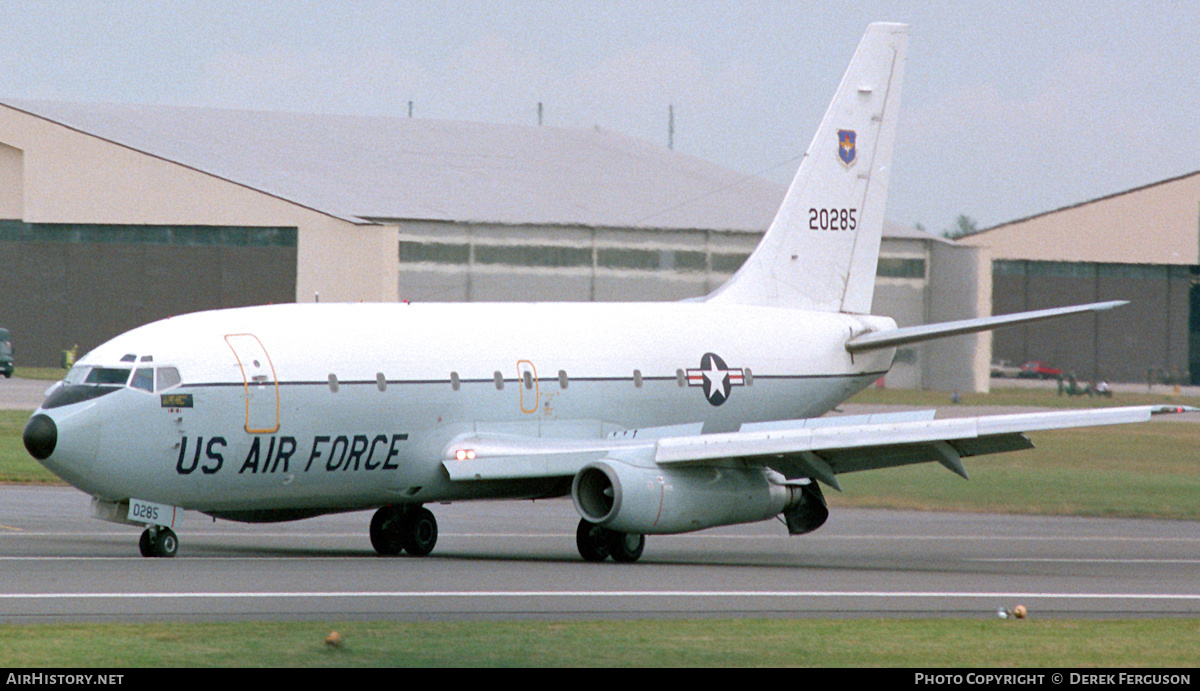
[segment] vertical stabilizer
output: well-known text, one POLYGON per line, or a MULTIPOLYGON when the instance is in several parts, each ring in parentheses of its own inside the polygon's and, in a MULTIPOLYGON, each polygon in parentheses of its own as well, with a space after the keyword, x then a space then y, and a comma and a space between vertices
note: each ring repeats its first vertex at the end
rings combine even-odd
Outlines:
POLYGON ((713 301, 864 314, 870 312, 880 243, 909 29, 903 24, 876 23, 869 26, 803 160, 782 205, 758 247, 732 279, 709 297, 713 301))

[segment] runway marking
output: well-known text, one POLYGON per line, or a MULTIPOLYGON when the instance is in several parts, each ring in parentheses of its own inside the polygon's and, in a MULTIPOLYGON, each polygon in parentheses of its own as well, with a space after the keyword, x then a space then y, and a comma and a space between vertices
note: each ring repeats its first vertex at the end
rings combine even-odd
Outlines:
MULTIPOLYGON (((1200 543, 1200 537, 1118 536, 1082 536, 1072 535, 1050 536, 1023 536, 937 535, 931 534, 909 535, 882 534, 826 535, 809 535, 797 540, 795 536, 776 535, 671 534, 647 536, 656 539, 683 540, 718 540, 800 542, 853 540, 898 541, 937 541, 954 540, 998 542, 1121 542, 1156 543, 1200 543)), ((341 539, 367 539, 367 530, 357 532, 254 533, 224 532, 202 532, 188 533, 189 539, 314 539, 318 538, 341 539)), ((574 539, 574 532, 536 533, 462 533, 440 532, 439 538, 474 539, 574 539)), ((126 538, 136 534, 136 527, 127 532, 32 532, 9 527, 20 534, 0 533, 0 537, 109 537, 126 538)))
POLYGON ((1005 562, 1062 563, 1085 563, 1108 564, 1118 563, 1139 564, 1200 564, 1200 559, 1174 558, 1035 558, 1016 557, 1012 558, 973 558, 966 561, 981 562, 1005 562))
POLYGON ((982 592, 901 591, 895 592, 877 591, 633 591, 341 591, 319 592, 209 592, 71 593, 0 593, 0 600, 116 599, 135 600, 169 599, 264 598, 268 599, 367 598, 422 599, 443 598, 629 598, 633 597, 648 598, 868 598, 909 599, 1014 598, 1037 599, 1186 601, 1200 601, 1200 594, 1112 593, 982 592))

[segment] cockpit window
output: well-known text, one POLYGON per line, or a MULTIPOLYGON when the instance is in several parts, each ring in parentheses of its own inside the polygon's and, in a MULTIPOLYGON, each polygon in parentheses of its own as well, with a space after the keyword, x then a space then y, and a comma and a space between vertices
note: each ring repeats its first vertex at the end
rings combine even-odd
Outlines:
POLYGON ((163 391, 178 386, 181 382, 181 377, 177 368, 173 367, 159 367, 157 370, 157 391, 163 391))
POLYGON ((90 384, 98 384, 123 385, 128 381, 131 370, 128 368, 116 368, 94 367, 88 374, 84 382, 90 384))
POLYGON ((150 393, 167 390, 179 386, 182 381, 178 368, 170 366, 129 368, 121 367, 104 367, 85 365, 76 365, 70 369, 62 382, 51 388, 41 407, 49 409, 98 398, 120 390, 126 386, 150 393))
POLYGON ((72 367, 64 378, 63 383, 68 384, 78 384, 84 381, 91 369, 91 366, 81 365, 77 365, 72 367))
POLYGON ((134 373, 133 377, 130 383, 131 387, 149 392, 153 392, 154 388, 154 368, 138 368, 134 373))

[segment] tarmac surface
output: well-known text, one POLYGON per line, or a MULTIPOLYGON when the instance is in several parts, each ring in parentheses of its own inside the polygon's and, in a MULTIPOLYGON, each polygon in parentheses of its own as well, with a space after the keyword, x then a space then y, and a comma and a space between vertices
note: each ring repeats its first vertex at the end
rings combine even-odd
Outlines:
POLYGON ((0 378, 0 409, 7 410, 34 410, 40 405, 45 393, 55 382, 50 381, 25 379, 14 377, 6 379, 0 378))
POLYGON ((482 502, 430 506, 441 524, 438 546, 429 557, 381 557, 374 554, 366 534, 371 513, 361 512, 272 525, 237 524, 188 513, 177 529, 182 546, 174 559, 146 559, 137 552, 138 529, 89 519, 87 496, 70 488, 0 486, 0 622, 307 620, 431 620, 867 616, 991 618, 1022 603, 1033 617, 1167 617, 1200 615, 1200 524, 1187 522, 986 515, 870 510, 834 510, 827 525, 808 536, 792 537, 775 521, 674 536, 649 536, 643 558, 635 564, 585 563, 577 554, 573 539, 578 517, 569 500, 482 502))

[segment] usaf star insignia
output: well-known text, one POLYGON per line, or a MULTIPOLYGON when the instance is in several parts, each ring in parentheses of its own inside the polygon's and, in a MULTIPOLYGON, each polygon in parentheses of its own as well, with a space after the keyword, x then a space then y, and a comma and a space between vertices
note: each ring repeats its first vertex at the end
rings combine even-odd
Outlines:
POLYGON ((703 387, 704 394, 709 403, 714 406, 721 406, 729 397, 733 386, 744 386, 744 371, 740 368, 729 368, 721 357, 713 353, 705 353, 701 359, 701 365, 699 369, 687 369, 687 375, 688 385, 703 387))

